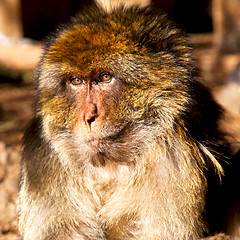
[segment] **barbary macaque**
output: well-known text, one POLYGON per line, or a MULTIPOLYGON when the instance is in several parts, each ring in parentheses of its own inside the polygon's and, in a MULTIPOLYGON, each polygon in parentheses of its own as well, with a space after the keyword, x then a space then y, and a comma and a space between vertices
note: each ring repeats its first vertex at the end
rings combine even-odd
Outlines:
POLYGON ((222 208, 225 202, 221 196, 221 189, 225 182, 224 170, 231 155, 228 144, 219 126, 222 110, 202 82, 202 78, 192 59, 191 50, 183 33, 163 14, 149 8, 128 8, 120 7, 110 12, 106 12, 100 8, 93 7, 76 16, 72 21, 51 36, 46 44, 44 53, 38 67, 35 78, 37 87, 36 102, 36 113, 24 137, 24 147, 19 205, 19 229, 24 240, 89 239, 134 240, 194 240, 214 235, 225 231, 223 215, 228 216, 222 208))

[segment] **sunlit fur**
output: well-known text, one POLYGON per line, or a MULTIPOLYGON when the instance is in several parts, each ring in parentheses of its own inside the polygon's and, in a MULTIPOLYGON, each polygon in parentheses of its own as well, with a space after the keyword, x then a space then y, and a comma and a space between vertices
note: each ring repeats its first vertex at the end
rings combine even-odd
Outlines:
POLYGON ((61 28, 50 38, 36 74, 37 87, 36 114, 25 135, 20 197, 19 218, 20 231, 25 240, 44 239, 121 239, 156 240, 197 239, 213 232, 208 221, 206 206, 208 183, 208 176, 212 174, 219 184, 222 172, 219 160, 223 156, 219 149, 224 143, 218 124, 221 112, 208 91, 200 82, 201 78, 191 59, 191 50, 187 45, 184 35, 163 15, 149 9, 120 9, 108 14, 94 8, 75 17, 68 25, 61 28), (73 87, 69 86, 66 79, 71 74, 80 75, 91 74, 97 72, 109 72, 119 81, 118 88, 100 99, 106 117, 102 122, 98 133, 99 143, 96 148, 89 145, 88 136, 84 136, 78 124, 78 110, 82 100, 75 97, 73 87))

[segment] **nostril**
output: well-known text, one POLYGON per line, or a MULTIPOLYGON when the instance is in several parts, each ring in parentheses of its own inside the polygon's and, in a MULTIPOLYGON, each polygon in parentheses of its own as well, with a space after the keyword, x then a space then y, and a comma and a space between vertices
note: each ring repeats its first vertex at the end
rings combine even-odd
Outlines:
POLYGON ((96 116, 94 116, 87 120, 88 124, 91 125, 93 121, 94 122, 96 118, 96 116))

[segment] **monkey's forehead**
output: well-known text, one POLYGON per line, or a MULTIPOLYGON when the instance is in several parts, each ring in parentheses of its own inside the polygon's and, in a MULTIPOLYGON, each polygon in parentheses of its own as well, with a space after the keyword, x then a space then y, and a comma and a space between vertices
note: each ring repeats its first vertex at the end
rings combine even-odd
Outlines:
POLYGON ((109 24, 106 26, 96 27, 92 25, 88 25, 88 26, 81 24, 76 25, 71 28, 61 32, 59 36, 49 48, 46 54, 45 59, 46 62, 51 63, 67 64, 76 66, 76 67, 85 69, 94 63, 98 63, 103 61, 111 55, 117 53, 120 55, 124 55, 130 53, 134 53, 143 54, 145 51, 144 47, 139 48, 138 43, 132 40, 130 36, 131 34, 124 26, 115 24, 109 24))

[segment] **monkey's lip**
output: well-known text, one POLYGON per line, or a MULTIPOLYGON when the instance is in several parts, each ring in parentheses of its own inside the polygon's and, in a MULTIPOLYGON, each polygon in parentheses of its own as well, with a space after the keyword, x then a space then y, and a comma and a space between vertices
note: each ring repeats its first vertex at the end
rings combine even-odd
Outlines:
POLYGON ((112 142, 116 141, 116 139, 117 139, 124 134, 128 126, 127 124, 124 126, 123 126, 116 131, 111 133, 112 134, 107 134, 104 136, 98 137, 94 137, 94 136, 86 141, 90 146, 100 149, 109 144, 112 142))
POLYGON ((107 145, 112 141, 114 141, 114 140, 119 134, 119 132, 111 135, 103 136, 105 137, 93 138, 88 140, 87 143, 88 144, 93 147, 96 148, 100 149, 107 145))

